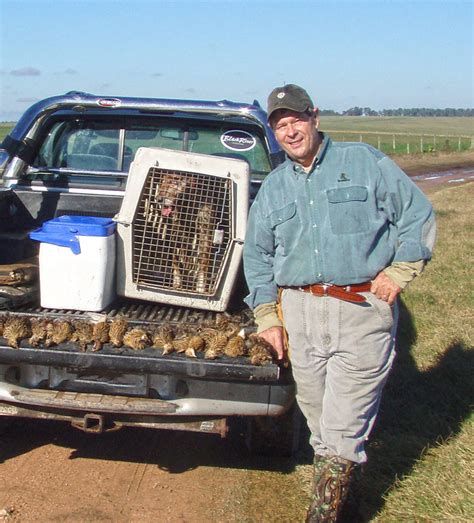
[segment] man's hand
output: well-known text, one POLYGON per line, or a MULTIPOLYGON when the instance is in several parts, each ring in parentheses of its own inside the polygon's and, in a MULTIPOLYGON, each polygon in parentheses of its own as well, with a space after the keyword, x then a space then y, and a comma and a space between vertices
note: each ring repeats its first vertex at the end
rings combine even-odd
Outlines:
POLYGON ((273 348, 278 360, 284 360, 284 342, 283 327, 271 327, 259 333, 257 336, 263 339, 270 344, 273 348))
POLYGON ((372 282, 371 291, 374 294, 380 299, 386 301, 390 306, 394 303, 398 295, 402 289, 391 280, 384 272, 380 272, 372 282))

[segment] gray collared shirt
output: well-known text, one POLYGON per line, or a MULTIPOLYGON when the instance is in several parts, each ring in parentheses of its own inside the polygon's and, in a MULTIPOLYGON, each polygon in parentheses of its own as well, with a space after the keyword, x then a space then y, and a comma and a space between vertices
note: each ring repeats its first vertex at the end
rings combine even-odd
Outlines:
POLYGON ((267 176, 250 210, 244 250, 244 269, 250 292, 245 301, 251 308, 277 300, 277 286, 300 286, 320 282, 344 285, 369 281, 393 262, 426 260, 430 259, 435 237, 435 222, 431 204, 421 191, 395 163, 381 152, 367 144, 332 142, 328 136, 323 135, 323 144, 309 174, 298 164, 288 159, 267 176))

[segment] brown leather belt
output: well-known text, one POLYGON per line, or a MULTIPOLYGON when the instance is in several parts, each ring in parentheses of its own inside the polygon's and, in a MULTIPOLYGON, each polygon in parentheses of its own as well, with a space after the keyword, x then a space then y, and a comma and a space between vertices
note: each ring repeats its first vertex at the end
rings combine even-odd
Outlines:
POLYGON ((315 284, 303 286, 288 286, 282 287, 297 290, 309 293, 315 296, 329 296, 346 301, 357 303, 361 303, 366 301, 366 297, 360 294, 362 292, 369 292, 371 288, 371 282, 364 282, 366 283, 352 284, 354 285, 341 286, 330 284, 315 284))

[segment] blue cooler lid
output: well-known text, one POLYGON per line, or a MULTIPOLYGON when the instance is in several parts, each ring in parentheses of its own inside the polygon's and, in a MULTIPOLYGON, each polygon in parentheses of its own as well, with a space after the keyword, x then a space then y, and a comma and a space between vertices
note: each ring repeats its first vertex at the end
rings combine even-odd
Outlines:
POLYGON ((116 226, 115 222, 109 218, 86 216, 64 215, 54 219, 44 222, 41 228, 35 230, 30 233, 30 238, 38 241, 66 247, 70 248, 74 254, 80 254, 80 244, 78 236, 109 236, 114 233, 116 226))

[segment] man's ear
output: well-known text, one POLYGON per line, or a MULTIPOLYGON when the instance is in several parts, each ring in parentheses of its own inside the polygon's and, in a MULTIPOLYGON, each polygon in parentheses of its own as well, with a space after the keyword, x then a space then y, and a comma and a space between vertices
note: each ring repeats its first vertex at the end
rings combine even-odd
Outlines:
POLYGON ((317 107, 312 110, 312 117, 314 118, 315 124, 316 129, 318 129, 320 124, 319 110, 317 107))

